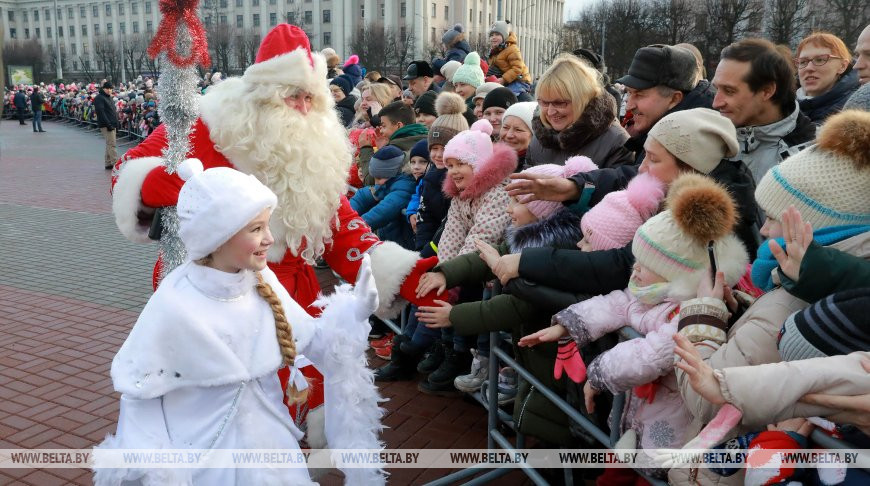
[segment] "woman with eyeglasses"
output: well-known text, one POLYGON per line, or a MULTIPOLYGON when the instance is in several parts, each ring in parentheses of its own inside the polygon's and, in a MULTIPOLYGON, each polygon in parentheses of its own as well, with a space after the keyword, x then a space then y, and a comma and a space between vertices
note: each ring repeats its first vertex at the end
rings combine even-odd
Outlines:
POLYGON ((550 163, 562 165, 570 157, 580 155, 589 157, 600 167, 613 167, 633 162, 633 154, 623 146, 629 136, 616 120, 616 106, 613 97, 604 90, 599 73, 572 55, 566 54, 559 57, 539 79, 536 89, 536 96, 539 109, 532 120, 533 138, 529 146, 526 158, 526 167, 550 163))
POLYGON ((848 98, 859 86, 857 72, 853 70, 851 54, 844 42, 833 34, 820 32, 812 34, 801 41, 796 51, 795 65, 797 69, 800 87, 796 93, 801 110, 814 124, 819 125, 829 116, 840 111, 848 98))

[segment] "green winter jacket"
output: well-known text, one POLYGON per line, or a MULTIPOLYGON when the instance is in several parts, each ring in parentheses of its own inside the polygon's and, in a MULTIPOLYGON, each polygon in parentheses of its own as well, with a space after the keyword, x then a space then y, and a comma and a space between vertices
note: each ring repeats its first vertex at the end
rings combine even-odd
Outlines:
POLYGON ((780 269, 778 271, 782 286, 791 294, 807 302, 812 303, 822 299, 830 294, 850 289, 870 286, 870 261, 830 247, 824 247, 813 241, 808 248, 801 263, 800 274, 801 278, 796 282, 787 277, 780 269))

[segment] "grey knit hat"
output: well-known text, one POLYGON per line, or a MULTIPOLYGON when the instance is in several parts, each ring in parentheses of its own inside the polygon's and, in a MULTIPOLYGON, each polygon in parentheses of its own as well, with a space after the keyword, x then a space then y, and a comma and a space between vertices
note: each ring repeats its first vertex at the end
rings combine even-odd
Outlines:
POLYGON ((377 179, 382 178, 388 179, 394 177, 400 172, 405 160, 405 153, 397 147, 392 145, 387 145, 373 154, 369 164, 369 173, 372 177, 377 179))
POLYGON ((469 129, 469 125, 463 113, 466 111, 467 107, 461 96, 455 93, 447 92, 443 92, 437 96, 435 104, 436 110, 438 117, 433 123, 428 132, 428 144, 429 148, 438 145, 446 146, 449 141, 460 132, 469 129))
POLYGON ((870 83, 865 83, 858 88, 848 99, 844 105, 843 110, 855 109, 865 111, 870 111, 870 83))
POLYGON ((778 348, 783 361, 788 361, 849 354, 853 352, 870 350, 870 329, 866 327, 867 320, 866 313, 870 305, 870 288, 859 288, 833 294, 800 311, 789 316, 781 329, 778 340, 778 348))
POLYGON ((445 32, 442 36, 442 43, 449 47, 451 47, 460 37, 464 31, 462 24, 455 24, 453 28, 445 32))
POLYGON ((501 35, 504 41, 507 41, 510 32, 509 21, 496 21, 490 28, 488 34, 497 33, 501 35))

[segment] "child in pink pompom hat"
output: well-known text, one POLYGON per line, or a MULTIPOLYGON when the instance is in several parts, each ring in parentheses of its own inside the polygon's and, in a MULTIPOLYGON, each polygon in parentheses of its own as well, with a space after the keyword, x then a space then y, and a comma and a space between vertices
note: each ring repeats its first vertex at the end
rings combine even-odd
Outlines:
POLYGON ((583 239, 577 246, 584 251, 596 251, 620 248, 631 242, 638 228, 648 219, 657 213, 665 196, 665 184, 648 173, 642 173, 631 180, 626 189, 609 193, 596 205, 583 216, 581 223, 583 239))

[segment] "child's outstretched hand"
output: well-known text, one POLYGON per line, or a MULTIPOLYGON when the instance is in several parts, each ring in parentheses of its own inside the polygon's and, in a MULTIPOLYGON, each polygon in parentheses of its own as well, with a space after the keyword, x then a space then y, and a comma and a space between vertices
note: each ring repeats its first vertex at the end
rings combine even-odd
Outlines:
POLYGON ((486 262, 490 269, 494 271, 495 267, 499 260, 500 256, 497 249, 485 241, 479 239, 475 239, 474 244, 479 253, 479 255, 484 262, 486 262))
POLYGON ((561 325, 556 324, 540 330, 532 334, 522 337, 517 344, 521 347, 530 347, 545 342, 552 342, 557 341, 562 337, 568 334, 566 329, 561 325))
MULTIPOLYGON (((732 292, 731 288, 726 285, 723 271, 717 271, 715 277, 715 281, 711 283, 711 280, 706 276, 700 280, 697 292, 697 298, 708 297, 716 298, 723 301, 731 312, 737 311, 738 304, 732 292)), ((708 267, 708 272, 711 270, 708 267)))
POLYGON ((675 362, 675 366, 685 372, 688 376, 690 384, 694 390, 706 400, 716 405, 720 405, 726 402, 721 392, 720 385, 713 372, 713 369, 706 363, 690 341, 686 337, 678 333, 673 336, 676 343, 675 352, 682 360, 675 362))
POLYGON ((449 318, 452 305, 447 302, 439 300, 433 301, 440 306, 434 307, 420 307, 416 315, 419 321, 425 323, 428 328, 440 328, 449 327, 452 325, 449 318))
POLYGON ((595 389, 588 380, 587 380, 584 386, 583 391, 584 399, 584 403, 588 413, 593 413, 595 410, 595 404, 594 399, 596 395, 600 393, 600 390, 595 389))
POLYGON ((442 294, 446 289, 446 278, 442 272, 428 272, 421 276, 416 292, 417 299, 426 295, 433 290, 437 290, 436 294, 442 294))
POLYGON ((378 293, 371 268, 371 263, 369 255, 365 255, 361 263, 358 273, 357 279, 354 285, 355 307, 355 317, 360 321, 367 321, 369 317, 377 310, 379 303, 378 293))
POLYGON ((782 214, 781 223, 783 235, 786 245, 785 250, 774 240, 770 241, 769 245, 771 252, 776 259, 782 272, 793 281, 798 281, 801 263, 807 249, 813 239, 813 232, 811 224, 803 222, 800 212, 792 205, 782 214))

